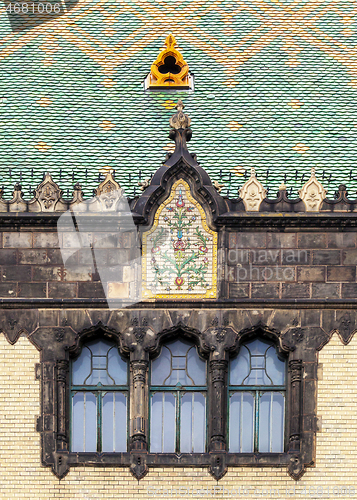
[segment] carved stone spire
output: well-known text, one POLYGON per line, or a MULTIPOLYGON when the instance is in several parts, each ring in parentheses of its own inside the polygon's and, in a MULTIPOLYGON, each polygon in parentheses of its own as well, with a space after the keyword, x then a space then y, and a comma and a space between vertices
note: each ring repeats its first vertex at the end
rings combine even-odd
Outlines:
POLYGON ((176 106, 177 112, 172 116, 171 117, 169 122, 171 127, 172 128, 176 130, 183 129, 188 129, 191 123, 191 119, 187 115, 183 113, 184 105, 180 98, 176 106))

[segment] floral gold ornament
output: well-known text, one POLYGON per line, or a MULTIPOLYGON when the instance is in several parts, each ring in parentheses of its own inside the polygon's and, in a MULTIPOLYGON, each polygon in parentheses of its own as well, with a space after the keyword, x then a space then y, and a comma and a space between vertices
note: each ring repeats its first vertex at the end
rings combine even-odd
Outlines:
POLYGON ((143 235, 143 298, 216 298, 217 292, 217 233, 209 229, 207 225, 205 212, 199 203, 191 197, 189 185, 180 178, 172 187, 170 196, 158 209, 152 229, 143 235))
POLYGON ((190 88, 189 68, 182 55, 175 47, 177 43, 175 38, 171 33, 166 39, 165 43, 166 47, 159 55, 155 62, 152 65, 150 74, 148 78, 148 88, 163 87, 172 87, 186 89, 190 88))

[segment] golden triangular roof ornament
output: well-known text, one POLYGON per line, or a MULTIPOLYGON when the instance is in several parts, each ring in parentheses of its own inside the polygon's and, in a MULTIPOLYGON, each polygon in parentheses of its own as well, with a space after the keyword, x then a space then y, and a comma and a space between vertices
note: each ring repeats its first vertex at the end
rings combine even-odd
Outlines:
POLYGON ((188 65, 184 60, 182 55, 176 47, 177 43, 175 38, 171 33, 165 40, 166 49, 162 50, 154 63, 152 64, 150 73, 147 80, 147 88, 154 88, 165 87, 188 89, 192 88, 188 65))

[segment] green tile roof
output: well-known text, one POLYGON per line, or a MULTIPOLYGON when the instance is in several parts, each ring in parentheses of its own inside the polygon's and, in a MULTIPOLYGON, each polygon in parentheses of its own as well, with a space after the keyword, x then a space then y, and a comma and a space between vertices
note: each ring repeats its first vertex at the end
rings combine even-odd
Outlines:
POLYGON ((4 184, 6 197, 10 197, 14 183, 21 180, 26 199, 42 180, 44 172, 49 171, 63 190, 71 195, 75 183, 80 182, 86 195, 91 196, 102 167, 109 166, 116 170, 116 179, 132 196, 141 171, 141 179, 149 177, 160 165, 173 142, 168 139, 169 119, 173 112, 172 103, 181 98, 192 121, 193 138, 188 147, 212 178, 225 184, 223 193, 235 198, 245 178, 231 170, 256 168, 258 179, 269 189, 269 197, 273 197, 283 179, 294 196, 309 177, 313 165, 330 198, 340 183, 346 183, 352 198, 357 191, 357 96, 356 17, 352 4, 333 0, 317 2, 229 1, 109 1, 81 2, 64 16, 29 30, 12 33, 4 7, 0 15, 0 185, 4 184), (184 58, 195 77, 195 92, 145 92, 142 84, 170 32, 174 33, 184 58))

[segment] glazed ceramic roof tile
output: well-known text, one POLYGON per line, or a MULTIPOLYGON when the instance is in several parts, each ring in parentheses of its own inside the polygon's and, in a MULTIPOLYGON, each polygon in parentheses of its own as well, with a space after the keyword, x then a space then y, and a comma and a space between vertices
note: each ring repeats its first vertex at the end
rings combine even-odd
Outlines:
POLYGON ((357 107, 356 10, 355 5, 338 0, 312 1, 219 1, 103 0, 78 2, 63 15, 27 30, 12 31, 5 7, 1 8, 0 31, 0 185, 5 185, 5 195, 9 197, 15 182, 21 182, 25 196, 29 198, 47 170, 70 197, 75 182, 80 182, 86 195, 91 196, 107 166, 115 169, 116 179, 131 197, 139 181, 151 176, 173 148, 173 142, 168 139, 169 119, 179 98, 183 100, 192 122, 193 137, 188 147, 212 178, 224 185, 222 193, 235 198, 253 166, 258 178, 268 189, 268 196, 274 196, 283 180, 293 196, 310 176, 311 166, 331 197, 339 184, 345 183, 351 195, 357 191, 357 175, 354 169, 357 158, 357 107), (144 91, 143 82, 170 32, 176 37, 178 47, 195 78, 195 91, 144 91))

